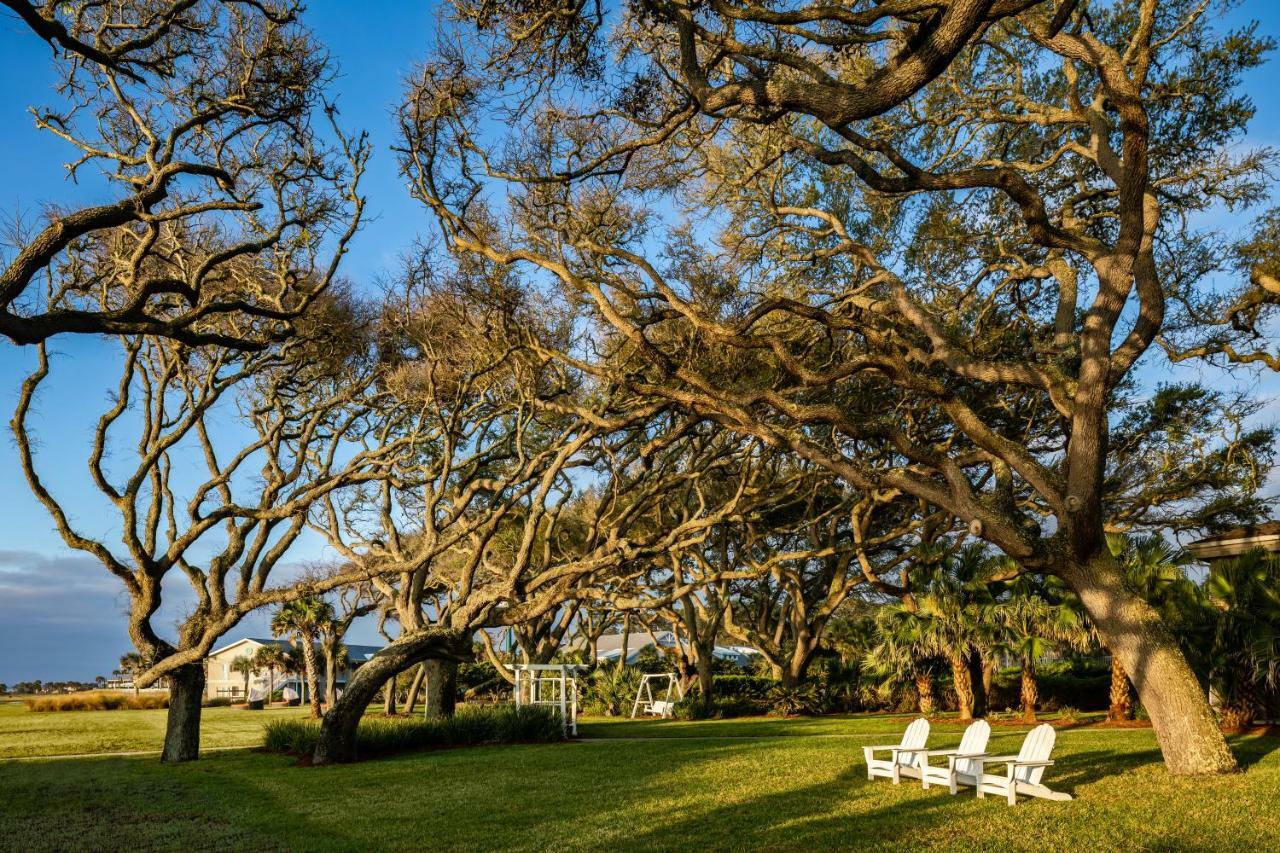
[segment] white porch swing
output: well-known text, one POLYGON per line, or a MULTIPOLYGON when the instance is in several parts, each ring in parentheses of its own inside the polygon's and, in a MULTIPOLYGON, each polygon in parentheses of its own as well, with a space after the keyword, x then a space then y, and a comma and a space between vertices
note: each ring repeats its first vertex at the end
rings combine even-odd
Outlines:
POLYGON ((667 673, 645 674, 641 677, 631 715, 632 720, 641 712, 650 715, 668 718, 672 716, 676 702, 683 698, 683 691, 676 673, 667 673), (654 688, 656 684, 658 693, 664 697, 660 699, 655 698, 654 688), (663 681, 665 681, 665 694, 663 690, 663 681))

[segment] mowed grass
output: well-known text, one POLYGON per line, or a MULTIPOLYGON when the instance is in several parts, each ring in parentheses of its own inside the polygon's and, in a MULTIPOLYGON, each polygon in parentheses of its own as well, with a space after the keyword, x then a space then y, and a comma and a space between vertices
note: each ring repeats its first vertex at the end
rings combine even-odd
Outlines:
MULTIPOLYGON (((9 758, 119 752, 159 751, 162 746, 167 710, 66 711, 35 713, 27 710, 21 702, 0 702, 0 759, 9 758)), ((263 726, 267 720, 307 716, 306 708, 275 708, 258 712, 223 707, 202 709, 202 734, 204 747, 255 747, 261 743, 263 726)))
MULTIPOLYGON (((0 849, 24 850, 249 848, 260 850, 651 850, 658 849, 813 850, 858 848, 963 850, 1002 849, 1280 849, 1280 738, 1242 737, 1231 741, 1248 772, 1214 779, 1175 779, 1164 773, 1151 731, 1080 728, 1059 732, 1057 763, 1045 781, 1076 796, 1073 802, 1022 801, 1012 809, 1001 800, 866 780, 860 745, 895 739, 903 720, 885 717, 837 717, 808 720, 673 722, 592 721, 582 725, 583 743, 489 747, 428 752, 340 767, 302 768, 289 758, 248 751, 211 753, 195 764, 164 768, 152 757, 0 761, 0 849)), ((208 744, 247 737, 261 715, 215 708, 205 719, 208 744)), ((997 726, 991 748, 1000 752, 1016 750, 1023 729, 997 726)), ((959 725, 937 724, 932 742, 941 747, 959 739, 959 725)), ((0 742, 10 749, 15 717, 6 708, 0 742)), ((118 712, 103 712, 93 724, 116 728, 118 712)))

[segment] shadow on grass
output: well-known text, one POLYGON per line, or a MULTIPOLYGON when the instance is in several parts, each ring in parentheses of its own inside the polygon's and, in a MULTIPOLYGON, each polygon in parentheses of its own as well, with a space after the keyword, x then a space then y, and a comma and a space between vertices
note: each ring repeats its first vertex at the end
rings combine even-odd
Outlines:
MULTIPOLYGON (((223 753, 184 767, 163 767, 152 759, 87 759, 0 765, 0 824, 6 827, 0 846, 26 850, 99 848, 156 849, 227 847, 246 849, 805 849, 947 845, 957 825, 966 826, 965 843, 975 846, 1020 840, 1000 834, 1012 827, 1036 825, 1041 833, 1072 827, 1099 842, 1098 807, 1130 808, 1113 794, 1066 803, 1023 802, 1013 811, 998 800, 975 801, 971 791, 952 798, 945 789, 924 791, 914 779, 898 786, 866 779, 859 748, 845 740, 793 737, 762 741, 682 739, 455 750, 382 759, 351 766, 302 769, 275 755, 223 753)), ((1076 794, 1092 784, 1160 764, 1160 755, 1149 735, 1080 733, 1061 737, 1059 761, 1044 780, 1054 789, 1076 794)), ((1251 768, 1280 747, 1280 738, 1242 737, 1232 740, 1241 761, 1251 768)), ((1020 735, 1002 735, 991 748, 999 752, 1016 751, 1020 735)))

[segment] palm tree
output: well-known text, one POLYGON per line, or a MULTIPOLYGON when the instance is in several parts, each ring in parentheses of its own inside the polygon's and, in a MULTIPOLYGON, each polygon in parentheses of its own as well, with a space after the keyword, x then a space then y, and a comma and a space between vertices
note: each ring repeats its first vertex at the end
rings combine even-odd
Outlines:
MULTIPOLYGON (((1133 537, 1110 533, 1107 538, 1108 548, 1124 569, 1127 583, 1159 612, 1166 624, 1172 627, 1186 624, 1190 615, 1198 609, 1198 590, 1184 573, 1184 568, 1193 561, 1189 554, 1155 534, 1133 537)), ((1128 677, 1117 657, 1112 654, 1110 703, 1107 720, 1131 720, 1134 715, 1133 691, 1128 677)))
POLYGON ((993 601, 985 577, 991 563, 982 544, 970 543, 951 558, 938 562, 917 597, 922 639, 925 647, 945 660, 951 669, 960 722, 973 719, 975 706, 975 692, 970 662, 971 656, 991 647, 992 638, 988 630, 990 620, 988 611, 993 601))
POLYGON ((291 635, 301 652, 309 694, 312 718, 319 718, 321 714, 321 703, 318 691, 316 648, 317 638, 324 626, 331 622, 334 616, 332 606, 322 599, 313 596, 303 598, 281 605, 272 618, 271 628, 275 636, 291 635))
POLYGON ((892 691, 898 683, 909 682, 914 687, 920 715, 930 716, 935 712, 936 700, 934 688, 933 653, 922 632, 923 623, 916 613, 903 604, 891 604, 880 608, 875 617, 875 628, 878 641, 866 652, 863 665, 869 674, 879 676, 882 680, 880 692, 892 691))
POLYGON ((230 670, 235 673, 240 673, 244 675, 245 691, 246 701, 247 699, 250 687, 250 679, 255 670, 254 661, 252 657, 247 655, 241 655, 232 660, 230 666, 230 670))
POLYGON ((270 705, 274 693, 275 677, 276 673, 284 671, 289 664, 286 653, 279 646, 269 645, 260 647, 254 654, 252 659, 255 670, 265 670, 268 675, 269 686, 267 694, 266 705, 270 705))
POLYGON ((1237 728, 1251 723, 1263 706, 1262 697, 1268 687, 1274 687, 1280 662, 1280 557, 1255 551, 1233 559, 1214 562, 1206 581, 1207 667, 1209 682, 1220 702, 1223 722, 1227 727, 1237 728))
POLYGON ((119 660, 119 669, 116 671, 121 675, 128 675, 132 681, 135 696, 139 695, 139 688, 137 684, 137 674, 145 669, 142 657, 139 653, 134 652, 123 654, 119 660))
POLYGON ((1092 643, 1092 634, 1079 608, 1066 599, 1066 590, 1053 578, 1037 579, 1025 574, 1011 583, 993 610, 1000 639, 999 648, 1020 661, 1020 698, 1024 722, 1035 723, 1038 694, 1035 664, 1049 652, 1064 646, 1082 650, 1092 643))

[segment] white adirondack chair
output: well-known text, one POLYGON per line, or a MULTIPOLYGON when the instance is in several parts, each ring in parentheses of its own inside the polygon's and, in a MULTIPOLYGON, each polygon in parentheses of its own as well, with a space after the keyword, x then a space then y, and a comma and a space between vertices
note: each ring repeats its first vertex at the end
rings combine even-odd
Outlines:
MULTIPOLYGON (((1048 724, 1041 724, 1027 734, 1017 756, 956 754, 949 759, 953 765, 961 761, 972 762, 975 792, 980 799, 987 793, 1004 795, 1009 805, 1015 805, 1017 794, 1058 801, 1072 800, 1071 795, 1051 790, 1040 783, 1045 769, 1054 764, 1050 757, 1056 738, 1056 731, 1048 724), (1004 774, 985 773, 985 767, 992 764, 1005 764, 1007 769, 1004 774)), ((951 778, 951 792, 955 794, 957 783, 962 781, 954 774, 951 778)))
POLYGON ((867 766, 868 779, 872 780, 878 776, 892 779, 894 785, 899 783, 902 776, 918 778, 920 773, 917 768, 918 754, 924 750, 931 726, 926 718, 918 718, 907 727, 899 744, 864 746, 864 756, 867 766), (890 752, 889 759, 875 758, 874 752, 890 752))
POLYGON ((951 761, 952 757, 964 755, 977 755, 985 752, 990 734, 990 725, 984 720, 974 720, 966 729, 957 749, 926 750, 918 754, 918 767, 923 788, 928 789, 931 783, 949 786, 954 794, 956 782, 972 786, 976 784, 976 775, 978 771, 973 759, 968 758, 951 761), (935 757, 948 757, 948 767, 932 764, 930 758, 935 757))

